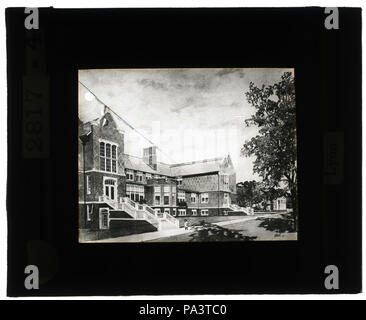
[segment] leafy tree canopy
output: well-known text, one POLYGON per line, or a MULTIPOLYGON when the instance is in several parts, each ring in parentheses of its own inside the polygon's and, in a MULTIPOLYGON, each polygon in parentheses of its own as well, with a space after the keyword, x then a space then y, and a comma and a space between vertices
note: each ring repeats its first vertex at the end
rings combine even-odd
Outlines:
POLYGON ((249 119, 245 121, 247 126, 256 125, 259 129, 259 134, 248 141, 246 141, 242 149, 242 154, 248 156, 256 156, 253 165, 254 172, 258 174, 269 187, 279 187, 281 182, 286 182, 290 190, 296 188, 296 124, 295 101, 295 90, 294 79, 291 72, 285 72, 282 76, 280 81, 273 85, 258 87, 251 82, 246 97, 248 101, 256 110, 255 114, 249 119))
POLYGON ((245 142, 241 151, 243 155, 250 156, 254 156, 253 171, 259 175, 268 190, 276 190, 280 187, 286 187, 290 194, 293 207, 294 226, 297 228, 297 207, 296 203, 297 193, 296 127, 295 96, 295 86, 293 76, 291 72, 285 72, 282 76, 280 81, 272 85, 264 85, 257 87, 254 83, 250 82, 249 89, 246 93, 247 100, 256 110, 252 117, 245 121, 247 126, 257 126, 260 134, 245 142))

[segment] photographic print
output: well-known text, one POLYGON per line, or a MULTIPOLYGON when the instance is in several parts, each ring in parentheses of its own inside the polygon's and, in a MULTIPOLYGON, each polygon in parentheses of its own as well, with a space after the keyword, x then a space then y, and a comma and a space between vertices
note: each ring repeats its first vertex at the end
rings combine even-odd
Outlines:
POLYGON ((123 69, 79 70, 79 144, 78 148, 79 196, 79 243, 171 242, 252 241, 297 241, 298 217, 297 186, 295 70, 291 68, 251 69, 233 68, 186 69, 123 69))

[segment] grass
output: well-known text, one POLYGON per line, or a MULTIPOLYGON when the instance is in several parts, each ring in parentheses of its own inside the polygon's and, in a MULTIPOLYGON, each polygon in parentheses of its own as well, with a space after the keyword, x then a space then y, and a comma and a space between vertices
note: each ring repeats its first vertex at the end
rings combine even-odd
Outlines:
POLYGON ((195 217, 195 219, 191 221, 192 232, 175 236, 153 240, 153 242, 200 242, 223 241, 249 241, 253 240, 258 241, 289 240, 297 240, 297 234, 290 226, 292 221, 291 219, 291 215, 285 214, 273 214, 269 217, 260 217, 246 221, 232 223, 224 226, 225 227, 213 225, 212 222, 231 220, 227 218, 239 218, 237 217, 224 217, 220 216, 214 217, 206 217, 203 225, 199 220, 203 221, 202 217, 195 217))
POLYGON ((290 218, 288 216, 280 214, 276 214, 269 217, 260 217, 254 220, 238 223, 228 225, 224 226, 232 230, 236 230, 248 236, 254 236, 258 237, 254 240, 266 241, 281 240, 297 240, 297 233, 293 231, 293 228, 285 227, 283 226, 289 226, 289 222, 290 218))
POLYGON ((257 218, 262 222, 258 225, 266 229, 266 230, 273 231, 278 233, 291 232, 295 232, 294 227, 293 219, 291 215, 292 214, 281 214, 274 216, 276 217, 262 218, 257 218))

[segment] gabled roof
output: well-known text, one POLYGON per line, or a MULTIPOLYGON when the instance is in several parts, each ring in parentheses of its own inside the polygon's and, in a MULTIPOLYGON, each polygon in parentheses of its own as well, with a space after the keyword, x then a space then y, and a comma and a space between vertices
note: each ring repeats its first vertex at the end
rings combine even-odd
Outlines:
POLYGON ((81 121, 84 125, 95 123, 101 123, 101 120, 105 117, 110 118, 113 122, 117 130, 124 132, 126 130, 124 129, 122 121, 118 120, 116 116, 111 112, 106 111, 103 115, 101 115, 98 117, 88 117, 84 115, 83 118, 80 113, 79 116, 79 125, 81 121))
POLYGON ((219 172, 226 161, 231 161, 227 159, 230 156, 224 157, 216 158, 177 164, 169 165, 164 163, 158 162, 157 165, 157 170, 153 169, 143 161, 143 159, 135 156, 124 154, 124 164, 126 169, 135 170, 155 174, 171 177, 175 177, 192 175, 196 175, 208 173, 219 172))
POLYGON ((171 170, 169 165, 164 163, 158 162, 157 165, 157 170, 155 170, 145 163, 142 158, 130 155, 125 154, 124 157, 124 164, 126 169, 136 170, 139 171, 160 175, 167 176, 171 177, 172 175, 171 170))
POLYGON ((225 158, 219 157, 221 158, 205 159, 200 161, 196 161, 171 165, 172 174, 175 176, 181 176, 194 175, 213 172, 217 172, 220 171, 220 168, 225 158))

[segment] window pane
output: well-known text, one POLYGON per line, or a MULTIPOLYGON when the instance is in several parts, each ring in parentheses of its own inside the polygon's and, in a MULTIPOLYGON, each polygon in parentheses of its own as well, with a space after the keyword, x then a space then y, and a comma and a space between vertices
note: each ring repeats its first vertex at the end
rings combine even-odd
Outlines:
POLYGON ((101 157, 100 160, 100 170, 105 171, 105 158, 101 157))
POLYGON ((100 145, 100 154, 101 156, 105 156, 105 146, 104 142, 101 142, 100 145))
POLYGON ((116 160, 112 160, 112 172, 116 172, 116 160))
POLYGON ((110 172, 111 170, 111 160, 107 158, 106 161, 106 171, 110 172))
POLYGON ((109 158, 111 157, 111 145, 110 144, 106 144, 106 157, 109 158))
POLYGON ((155 204, 160 204, 160 196, 155 196, 155 204))
POLYGON ((116 159, 116 147, 114 144, 112 147, 112 158, 115 159, 116 159))

